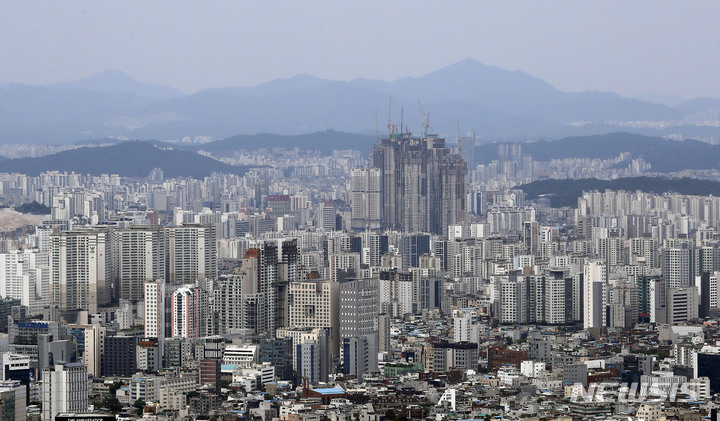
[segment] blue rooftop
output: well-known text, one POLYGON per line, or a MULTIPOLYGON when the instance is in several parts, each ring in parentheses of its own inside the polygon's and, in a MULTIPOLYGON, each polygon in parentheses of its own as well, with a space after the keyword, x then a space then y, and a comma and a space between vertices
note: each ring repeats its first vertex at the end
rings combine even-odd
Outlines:
POLYGON ((313 392, 319 393, 324 395, 331 394, 341 394, 345 393, 345 390, 339 387, 335 387, 337 388, 328 388, 316 389, 312 389, 313 392))

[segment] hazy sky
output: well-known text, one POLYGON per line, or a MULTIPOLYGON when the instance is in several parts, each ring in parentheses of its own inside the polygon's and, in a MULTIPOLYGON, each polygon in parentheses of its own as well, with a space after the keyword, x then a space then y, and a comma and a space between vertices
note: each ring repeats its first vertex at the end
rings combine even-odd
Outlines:
POLYGON ((629 96, 653 92, 687 97, 720 95, 720 2, 716 1, 469 1, 139 1, 0 1, 0 82, 51 83, 75 80, 111 68, 121 70, 143 82, 166 84, 190 93, 206 87, 255 85, 269 80, 303 73, 325 78, 348 80, 360 77, 392 80, 405 76, 419 76, 468 57, 487 64, 530 73, 565 91, 608 90, 629 96))

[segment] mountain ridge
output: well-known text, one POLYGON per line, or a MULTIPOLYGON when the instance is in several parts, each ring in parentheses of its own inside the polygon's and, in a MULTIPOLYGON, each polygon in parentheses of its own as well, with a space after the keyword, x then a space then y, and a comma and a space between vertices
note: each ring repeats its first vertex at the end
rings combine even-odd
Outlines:
MULTIPOLYGON (((73 82, 39 87, 0 84, 0 143, 62 143, 107 137, 177 139, 187 136, 206 136, 224 138, 239 134, 276 133, 288 135, 333 129, 344 132, 375 133, 375 110, 380 110, 381 121, 387 121, 388 99, 392 97, 392 123, 398 123, 402 114, 404 124, 419 131, 423 125, 419 102, 436 132, 454 135, 458 120, 463 128, 475 130, 480 140, 527 140, 613 132, 620 129, 638 133, 646 129, 620 126, 615 121, 683 121, 686 115, 704 116, 705 111, 716 109, 719 101, 695 101, 673 107, 632 98, 625 98, 611 92, 565 92, 534 76, 518 70, 510 71, 468 58, 421 76, 400 78, 392 81, 359 78, 349 81, 336 81, 303 74, 271 81, 252 87, 209 88, 187 95, 163 86, 143 84, 120 72, 109 71, 73 82)), ((647 129, 647 133, 662 135, 666 133, 708 137, 720 135, 720 127, 675 126, 670 129, 647 129)))
POLYGON ((19 173, 35 176, 47 171, 61 171, 95 175, 106 174, 117 174, 127 177, 147 177, 154 167, 162 168, 166 177, 170 178, 187 176, 201 179, 216 172, 244 174, 248 167, 232 166, 187 150, 177 149, 161 149, 148 142, 140 141, 126 141, 109 146, 82 147, 36 158, 19 158, 0 161, 0 172, 19 173))

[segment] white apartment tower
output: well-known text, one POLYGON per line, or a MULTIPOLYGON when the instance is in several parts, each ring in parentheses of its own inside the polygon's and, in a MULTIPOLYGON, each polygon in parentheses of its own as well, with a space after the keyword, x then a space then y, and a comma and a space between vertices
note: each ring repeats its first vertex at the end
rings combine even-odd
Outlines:
POLYGON ((208 301, 207 298, 207 292, 195 286, 186 286, 178 289, 172 294, 171 303, 171 333, 173 337, 182 337, 192 339, 196 339, 205 336, 205 331, 208 301))
POLYGON ((605 307, 607 303, 607 267, 605 262, 600 260, 595 260, 587 263, 584 267, 583 279, 584 283, 584 292, 583 296, 584 304, 583 324, 585 329, 596 327, 607 326, 605 307))
POLYGON ((157 279, 166 280, 167 241, 164 227, 157 225, 155 226, 132 226, 118 229, 113 232, 113 252, 119 290, 119 298, 137 302, 144 300, 145 282, 157 279))
POLYGON ((163 280, 160 279, 144 283, 145 331, 144 337, 149 338, 157 338, 161 349, 161 354, 164 347, 165 329, 166 322, 165 317, 165 299, 166 295, 165 284, 163 280))
POLYGON ((690 286, 693 274, 692 265, 692 251, 687 243, 682 243, 674 247, 669 247, 662 250, 662 273, 668 288, 677 288, 690 286))
POLYGON ((217 274, 216 232, 212 225, 194 224, 183 224, 185 225, 168 228, 169 264, 169 283, 194 283, 197 279, 206 278, 215 278, 217 274))
POLYGON ((52 234, 50 239, 51 247, 50 255, 52 304, 58 306, 60 311, 77 310, 84 310, 92 314, 97 313, 99 305, 109 304, 111 297, 112 265, 110 231, 106 228, 86 229, 60 232, 52 234))
POLYGON ((378 229, 381 227, 381 220, 382 212, 381 201, 382 199, 381 194, 382 178, 380 169, 376 168, 356 168, 351 171, 351 228, 355 230, 378 229))
POLYGON ((31 312, 35 314, 49 303, 50 287, 50 276, 49 257, 48 253, 35 250, 18 250, 0 254, 0 297, 7 298, 13 298, 21 300, 21 304, 30 308, 31 312))

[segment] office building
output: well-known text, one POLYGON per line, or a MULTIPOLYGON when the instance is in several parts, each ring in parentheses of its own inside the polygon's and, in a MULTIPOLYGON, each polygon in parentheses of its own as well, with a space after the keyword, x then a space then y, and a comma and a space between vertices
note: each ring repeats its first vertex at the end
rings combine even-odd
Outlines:
POLYGON ((293 369, 292 359, 287 357, 293 354, 292 339, 286 338, 282 339, 266 339, 261 342, 260 359, 261 363, 268 363, 274 367, 277 378, 281 380, 293 380, 293 369))
POLYGON ((296 380, 297 384, 302 384, 303 379, 307 379, 309 383, 314 385, 320 382, 327 382, 330 374, 332 358, 331 352, 330 329, 317 329, 310 333, 302 334, 300 342, 295 347, 295 354, 296 380))
POLYGON ((97 324, 91 325, 69 325, 70 333, 75 339, 77 348, 78 360, 83 362, 87 366, 88 375, 95 377, 101 377, 102 361, 102 357, 104 349, 106 333, 106 328, 97 324))
POLYGON ((341 339, 358 335, 370 335, 376 332, 375 325, 377 316, 379 312, 379 287, 377 279, 351 279, 339 283, 339 331, 341 339))
POLYGON ((699 302, 698 292, 696 287, 683 287, 679 288, 667 288, 666 295, 667 323, 673 325, 693 319, 698 318, 699 302))
POLYGON ((219 394, 221 385, 221 359, 205 358, 200 360, 200 375, 199 386, 209 385, 213 391, 219 394))
POLYGON ((55 421, 55 416, 59 413, 72 412, 74 413, 83 412, 88 409, 88 379, 87 370, 84 364, 80 363, 57 363, 52 367, 43 369, 42 392, 42 419, 45 421, 55 421))
POLYGON ((318 280, 291 282, 288 286, 288 327, 330 328, 330 343, 331 355, 335 356, 339 355, 339 297, 340 283, 318 280))
POLYGON ((431 251, 430 244, 430 235, 428 234, 415 233, 403 235, 400 245, 400 253, 402 257, 402 269, 405 271, 412 267, 419 267, 420 257, 424 255, 430 255, 431 251))
POLYGON ((102 375, 106 376, 131 377, 137 370, 137 338, 130 336, 108 336, 105 338, 104 351, 102 357, 102 375))
POLYGON ((165 338, 164 341, 163 363, 163 367, 180 367, 194 359, 193 343, 191 339, 177 337, 173 338, 165 338))
POLYGON ((343 338, 343 371, 346 376, 352 376, 358 379, 362 379, 363 375, 372 372, 377 371, 377 352, 373 343, 374 340, 365 335, 357 335, 343 338))
POLYGON ((4 421, 19 421, 26 420, 26 413, 27 401, 26 390, 27 386, 22 384, 16 380, 7 380, 3 381, 0 381, 0 418, 4 421))
POLYGON ((137 371, 159 371, 162 367, 162 356, 160 343, 157 338, 142 338, 137 341, 136 354, 136 367, 137 371))

